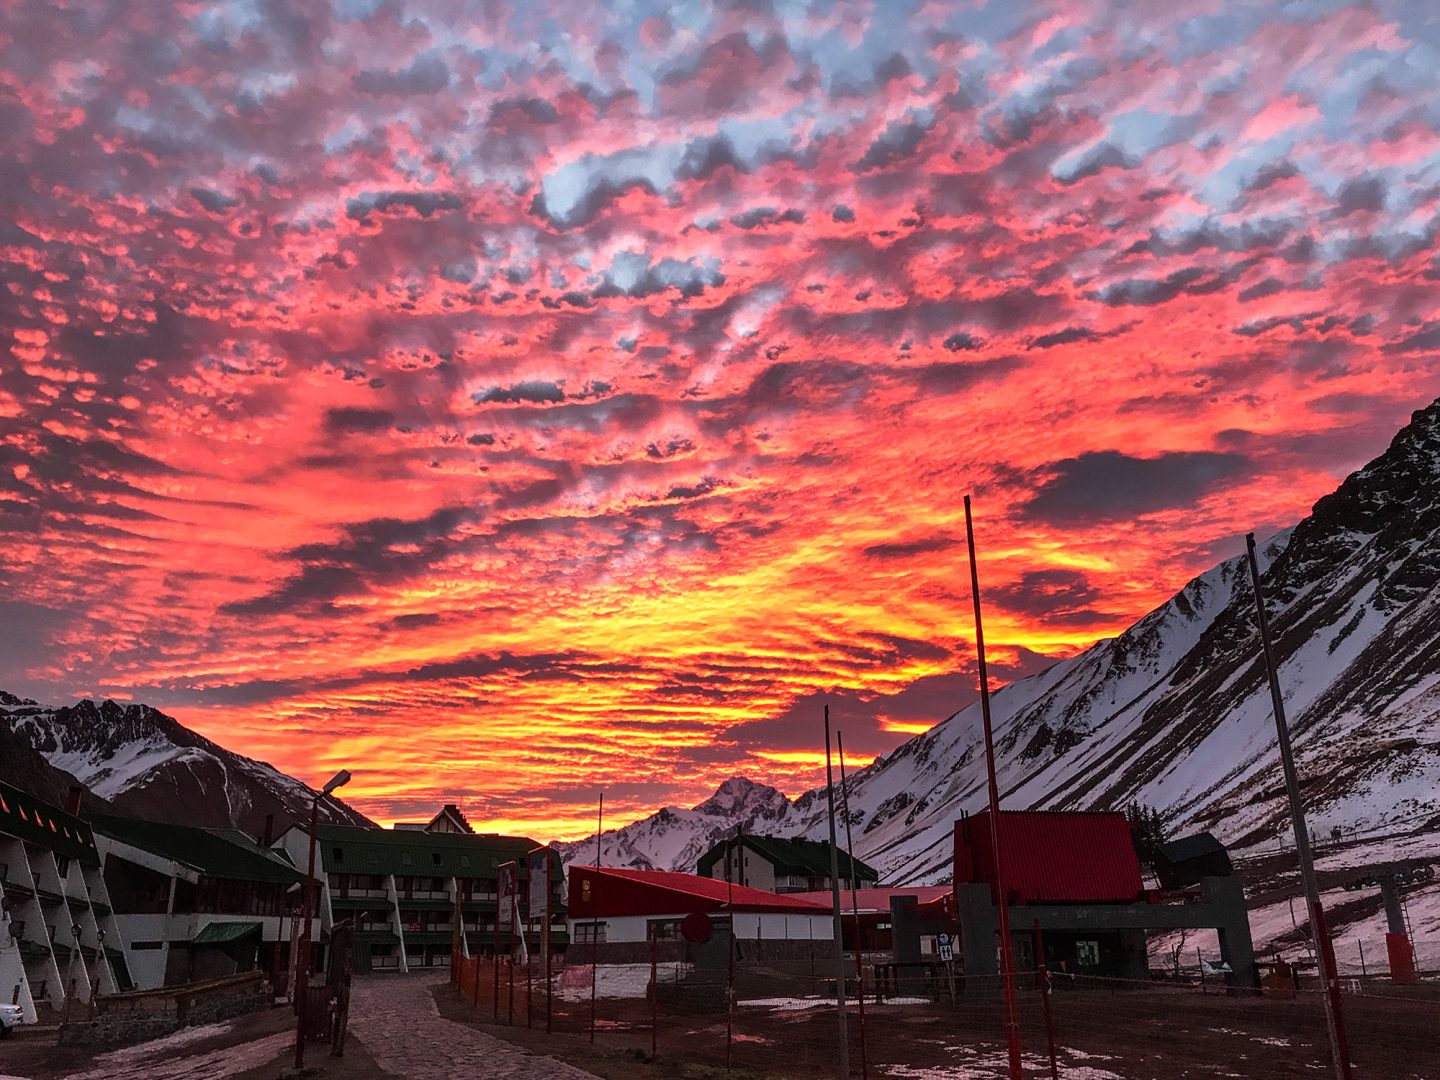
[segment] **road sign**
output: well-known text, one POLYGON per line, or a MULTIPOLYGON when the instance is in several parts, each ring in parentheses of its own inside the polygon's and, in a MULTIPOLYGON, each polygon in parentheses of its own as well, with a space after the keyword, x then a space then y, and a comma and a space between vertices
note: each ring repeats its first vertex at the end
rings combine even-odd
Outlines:
POLYGON ((939 958, 941 962, 949 962, 953 961, 953 947, 948 944, 941 944, 939 947, 939 958))
POLYGON ((941 932, 937 934, 937 945, 944 947, 952 945, 952 936, 947 932, 941 932))

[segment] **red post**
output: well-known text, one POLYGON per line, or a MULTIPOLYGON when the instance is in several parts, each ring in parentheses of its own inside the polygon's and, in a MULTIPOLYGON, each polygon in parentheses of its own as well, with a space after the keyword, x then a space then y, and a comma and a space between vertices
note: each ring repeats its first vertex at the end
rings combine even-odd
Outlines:
POLYGON ((652 922, 650 929, 651 974, 650 985, 652 1012, 652 1044, 651 1061, 655 1060, 657 1054, 658 1032, 658 937, 655 931, 655 926, 652 922))
MULTIPOLYGON (((598 916, 592 924, 592 944, 590 1030, 590 1043, 595 1043, 598 969, 598 933, 600 924, 598 916)), ((596 858, 595 866, 598 871, 600 865, 603 828, 603 790, 599 795, 597 814, 596 858)))
POLYGON ((553 990, 551 963, 551 923, 552 919, 551 900, 552 889, 551 874, 551 859, 547 852, 546 862, 545 919, 542 935, 542 943, 544 955, 546 986, 546 1003, 545 1026, 546 1033, 550 1034, 552 1030, 552 1012, 553 990))
POLYGON ((1000 836, 1000 807, 983 631, 982 614, 970 496, 966 495, 964 501, 976 634, 976 642, 987 772, 991 842, 995 874, 999 930, 999 945, 1009 1072, 1010 1080, 1022 1080, 1021 1052, 1012 942, 1010 935, 1009 898, 1004 885, 1000 836))
POLYGON ((304 924, 298 950, 295 986, 296 1001, 298 1005, 295 1048, 295 1067, 298 1071, 304 1068, 304 1056, 307 1021, 308 990, 311 938, 311 923, 315 902, 315 871, 316 837, 318 826, 318 802, 320 797, 317 793, 313 799, 309 835, 306 887, 304 891, 304 924))
POLYGON ((1058 1069, 1056 1047, 1052 1013, 1051 990, 1045 958, 1043 939, 1040 923, 1037 917, 1033 924, 1033 937, 1037 976, 1042 1002, 1046 1028, 1051 1080, 1058 1080, 1058 1069))
POLYGON ((1397 984, 1413 984, 1417 982, 1417 974, 1413 947, 1407 933, 1386 933, 1386 942, 1391 981, 1397 984))
POLYGON ((843 734, 837 730, 837 743, 841 780, 841 790, 849 863, 853 923, 855 964, 857 977, 858 1024, 859 1043, 862 1071, 862 1080, 868 1080, 868 1058, 866 1044, 865 1000, 863 981, 863 965, 862 954, 863 932, 858 907, 858 896, 856 880, 854 845, 849 811, 846 767, 843 746, 843 734))
POLYGON ((1337 964, 1321 901, 1317 898, 1310 908, 1315 931, 1321 943, 1322 954, 1320 960, 1326 983, 1327 1002, 1330 1016, 1335 1020, 1332 1035, 1335 1046, 1338 1080, 1352 1080, 1351 1062, 1347 1034, 1342 1018, 1341 995, 1337 964))

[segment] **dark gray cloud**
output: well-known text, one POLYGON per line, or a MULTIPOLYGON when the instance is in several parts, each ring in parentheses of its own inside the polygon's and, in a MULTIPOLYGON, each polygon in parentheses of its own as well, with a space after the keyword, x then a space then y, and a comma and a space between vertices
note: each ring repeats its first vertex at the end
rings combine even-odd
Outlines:
POLYGON ((565 400, 565 394, 560 382, 544 380, 528 380, 508 386, 493 386, 481 391, 477 391, 471 396, 477 404, 530 402, 536 403, 560 402, 565 400))
POLYGON ((1011 612, 1034 618, 1038 623, 1055 625, 1112 622, 1118 617, 1097 607, 1105 598, 1103 593, 1092 585, 1083 572, 1071 568, 1054 567, 1022 573, 1020 577, 984 589, 984 598, 1011 612))
POLYGON ((862 552, 866 557, 883 560, 902 560, 918 555, 948 549, 959 543, 957 539, 947 534, 937 534, 906 540, 876 543, 865 547, 862 552))
POLYGON ((1178 270, 1160 279, 1131 279, 1117 282, 1102 288, 1096 296, 1103 303, 1113 306, 1145 306, 1162 304, 1182 294, 1203 295, 1220 291, 1229 286, 1243 270, 1243 265, 1220 273, 1197 266, 1178 270))
POLYGON ((459 210, 463 204, 459 196, 453 193, 441 192, 411 192, 388 191, 384 192, 367 192, 346 201, 346 216, 355 220, 365 220, 372 212, 383 215, 398 210, 411 210, 425 219, 437 213, 459 210))
POLYGON ((1102 335, 1089 327, 1066 327, 1062 330, 1038 336, 1030 344, 1031 348, 1045 349, 1080 342, 1088 342, 1100 340, 1102 335))
POLYGON ((353 80, 355 88, 363 94, 380 95, 434 94, 446 89, 450 83, 450 71, 438 55, 428 54, 418 58, 406 68, 397 71, 379 70, 365 70, 357 73, 353 80))
POLYGON ((299 567, 298 572, 259 596, 226 605, 221 609, 231 614, 246 615, 276 614, 304 608, 322 612, 339 599, 369 594, 371 586, 402 580, 426 570, 452 548, 451 534, 467 517, 467 511, 447 507, 420 519, 378 518, 346 525, 342 538, 336 542, 305 544, 287 551, 285 561, 299 567))
POLYGON ((1135 167, 1137 162, 1112 143, 1102 142, 1085 153, 1073 166, 1058 174, 1056 178, 1063 184, 1071 184, 1095 175, 1108 168, 1130 169, 1135 167))
POLYGON ((859 160, 852 166, 855 172, 864 173, 890 166, 913 156, 934 122, 908 121, 891 121, 880 135, 873 141, 859 160))
POLYGON ((952 352, 961 351, 975 351, 984 347, 984 339, 964 331, 958 331, 945 338, 942 344, 945 349, 952 352))
POLYGON ((1384 210, 1386 202, 1386 187, 1383 180, 1376 176, 1363 176, 1344 181, 1337 194, 1335 212, 1336 216, 1343 217, 1359 211, 1374 212, 1384 210))
POLYGON ((1220 484, 1249 475, 1253 467, 1249 459, 1239 454, 1204 451, 1171 452, 1151 458, 1138 458, 1113 450, 1087 452, 1077 457, 1056 461, 1035 471, 1036 494, 1019 509, 1023 519, 1063 525, 1079 524, 1091 520, 1115 520, 1190 505, 1220 484))
POLYGON ((348 407, 341 407, 328 409, 325 416, 325 427, 331 434, 352 433, 373 433, 387 430, 394 424, 395 416, 391 411, 380 408, 348 407))

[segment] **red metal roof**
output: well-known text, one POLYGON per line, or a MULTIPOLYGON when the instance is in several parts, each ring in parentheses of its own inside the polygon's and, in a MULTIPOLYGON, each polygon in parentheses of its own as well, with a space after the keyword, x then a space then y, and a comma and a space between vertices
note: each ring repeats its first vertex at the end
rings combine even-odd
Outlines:
POLYGON ((729 910, 752 913, 824 914, 829 908, 808 901, 690 874, 620 868, 571 865, 569 869, 569 911, 571 918, 600 918, 629 915, 668 915, 729 910))
MULTIPOLYGON (((1143 892, 1141 874, 1128 822, 1123 814, 1100 812, 1002 811, 998 819, 1003 873, 1011 904, 1045 903, 1124 902, 1136 900, 1143 892)), ((955 822, 955 883, 990 883, 995 900, 995 871, 988 810, 955 822)))

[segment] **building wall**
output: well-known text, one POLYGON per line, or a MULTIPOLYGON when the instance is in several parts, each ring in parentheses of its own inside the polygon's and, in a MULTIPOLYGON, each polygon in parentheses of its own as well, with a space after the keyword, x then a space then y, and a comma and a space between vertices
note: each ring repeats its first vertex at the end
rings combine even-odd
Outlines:
POLYGON ((20 1005, 27 1022, 37 1022, 44 1010, 60 1011, 70 999, 88 1000, 92 993, 115 993, 121 988, 125 976, 116 974, 114 962, 105 949, 123 950, 123 938, 111 914, 103 880, 76 859, 57 857, 53 851, 11 836, 0 836, 0 897, 9 902, 0 931, 0 1000, 20 1005))
MULTIPOLYGON (((733 914, 735 936, 741 940, 774 940, 833 941, 833 916, 829 913, 813 915, 754 913, 733 914)), ((647 943, 650 922, 671 922, 683 919, 687 912, 678 913, 655 916, 616 916, 598 920, 586 919, 570 920, 570 941, 580 941, 576 927, 598 921, 604 925, 604 939, 606 943, 647 943)))

